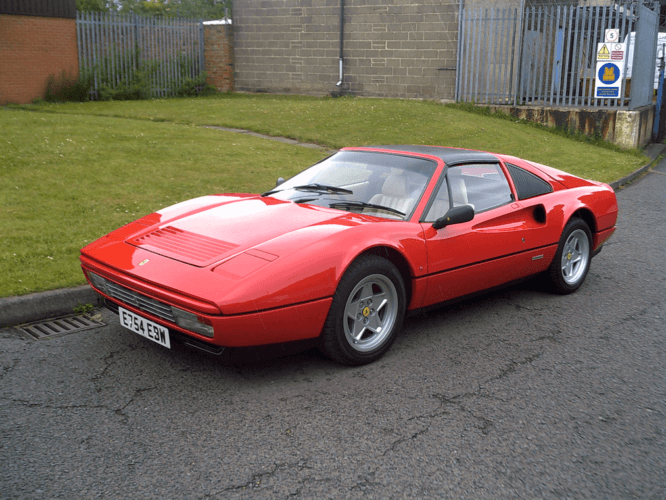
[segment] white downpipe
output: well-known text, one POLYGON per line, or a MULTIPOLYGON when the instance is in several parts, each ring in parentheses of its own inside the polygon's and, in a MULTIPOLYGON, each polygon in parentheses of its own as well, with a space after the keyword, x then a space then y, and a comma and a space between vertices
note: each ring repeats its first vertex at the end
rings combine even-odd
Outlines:
POLYGON ((339 80, 336 86, 339 87, 342 85, 344 77, 343 72, 343 57, 344 35, 344 0, 340 0, 340 16, 339 27, 340 31, 339 36, 339 80))

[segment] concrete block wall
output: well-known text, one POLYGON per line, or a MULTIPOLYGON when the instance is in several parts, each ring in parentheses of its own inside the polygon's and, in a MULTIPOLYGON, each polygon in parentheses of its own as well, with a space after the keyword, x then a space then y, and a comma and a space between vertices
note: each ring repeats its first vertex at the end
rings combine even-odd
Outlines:
POLYGON ((233 36, 232 25, 219 22, 204 22, 204 48, 205 70, 207 74, 207 83, 214 86, 219 92, 228 92, 234 90, 233 53, 233 36))
POLYGON ((235 89, 240 91, 289 93, 323 95, 340 92, 355 95, 384 97, 453 99, 455 94, 455 75, 459 0, 441 0, 436 3, 411 0, 345 0, 344 47, 344 83, 340 88, 335 85, 339 79, 339 32, 340 0, 236 0, 234 5, 235 89))
POLYGON ((557 127, 567 130, 581 132, 591 137, 600 137, 623 148, 641 148, 650 143, 655 111, 655 105, 646 106, 630 111, 626 109, 592 109, 556 107, 526 106, 490 105, 489 109, 494 112, 498 112, 553 128, 557 127))
POLYGON ((59 77, 64 69, 71 78, 78 78, 78 58, 75 19, 70 19, 2 14, 0 18, 0 105, 11 103, 25 104, 44 95, 48 75, 59 77))

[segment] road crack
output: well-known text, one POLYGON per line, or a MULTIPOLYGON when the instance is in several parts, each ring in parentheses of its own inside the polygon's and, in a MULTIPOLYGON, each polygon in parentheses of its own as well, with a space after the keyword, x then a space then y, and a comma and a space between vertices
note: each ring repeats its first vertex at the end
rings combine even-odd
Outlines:
POLYGON ((262 481, 273 476, 278 472, 287 470, 296 469, 300 471, 304 469, 312 469, 312 466, 308 465, 306 461, 302 459, 295 463, 274 464, 272 470, 260 473, 254 474, 251 477, 246 483, 239 485, 225 488, 223 491, 236 491, 245 490, 250 488, 255 489, 260 488, 262 481))
MULTIPOLYGON (((486 384, 493 381, 502 379, 514 373, 518 368, 532 363, 537 359, 541 357, 542 353, 535 354, 537 355, 527 357, 520 361, 511 361, 508 366, 501 370, 497 376, 490 378, 479 384, 476 390, 455 395, 450 397, 440 393, 431 394, 431 397, 440 401, 440 411, 438 411, 412 417, 407 420, 423 420, 430 421, 451 413, 445 409, 446 405, 452 405, 472 417, 477 423, 476 427, 480 430, 483 435, 488 435, 494 424, 493 421, 481 416, 477 415, 463 404, 463 400, 469 398, 486 397, 490 397, 484 393, 486 384)), ((391 446, 384 454, 394 450, 399 444, 408 440, 406 437, 395 441, 391 446)), ((413 439, 423 433, 428 431, 430 424, 423 430, 413 435, 409 439, 413 439)))
POLYGON ((395 451, 398 446, 403 443, 409 441, 413 440, 425 433, 429 430, 429 425, 424 429, 420 430, 412 434, 411 436, 407 437, 400 438, 393 442, 389 448, 382 454, 382 457, 385 456, 390 452, 395 451))
POLYGON ((350 488, 350 491, 359 490, 364 493, 369 489, 373 487, 384 487, 384 484, 373 480, 376 473, 376 470, 366 475, 358 475, 359 482, 355 485, 350 488))

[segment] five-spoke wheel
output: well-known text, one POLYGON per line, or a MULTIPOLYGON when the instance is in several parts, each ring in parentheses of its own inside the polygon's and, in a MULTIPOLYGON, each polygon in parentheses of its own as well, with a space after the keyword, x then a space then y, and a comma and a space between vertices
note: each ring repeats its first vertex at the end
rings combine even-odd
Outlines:
POLYGON ((577 229, 570 234, 565 243, 561 258, 561 266, 562 276, 565 282, 570 285, 578 283, 587 271, 590 257, 590 246, 587 234, 581 229, 577 229))
POLYGON ((369 352, 381 345, 392 331, 398 312, 398 295, 392 280, 381 274, 375 274, 362 279, 350 293, 345 309, 345 319, 343 323, 346 339, 352 348, 360 352, 369 352))
POLYGON ((591 256, 591 234, 588 226, 582 219, 572 218, 566 225, 561 237, 558 249, 548 271, 550 280, 556 292, 564 294, 570 293, 578 289, 586 278, 590 266, 591 256))
POLYGON ((391 262, 378 256, 364 255, 351 264, 342 278, 334 296, 330 311, 321 338, 320 346, 324 354, 341 363, 352 365, 359 365, 374 361, 383 355, 390 347, 400 330, 405 310, 405 287, 399 271, 391 262))

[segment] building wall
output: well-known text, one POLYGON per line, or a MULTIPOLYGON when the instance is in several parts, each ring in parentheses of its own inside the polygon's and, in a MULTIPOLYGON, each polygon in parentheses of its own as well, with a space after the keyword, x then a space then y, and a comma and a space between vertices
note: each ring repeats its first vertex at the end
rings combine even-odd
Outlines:
POLYGON ((207 74, 207 83, 214 86, 219 92, 228 92, 234 90, 233 57, 233 33, 231 24, 223 24, 219 22, 204 22, 204 32, 205 70, 207 74))
POLYGON ((340 0, 235 0, 234 7, 235 88, 240 91, 279 92, 319 95, 342 93, 355 95, 388 97, 453 99, 455 94, 455 75, 459 0, 441 0, 436 3, 411 0, 345 0, 344 47, 344 81, 341 87, 335 86, 339 79, 339 56, 340 0))
POLYGON ((78 78, 78 61, 75 19, 54 18, 3 14, 0 18, 0 105, 11 103, 28 103, 36 98, 43 97, 49 75, 60 76, 63 70, 73 78, 78 78))

